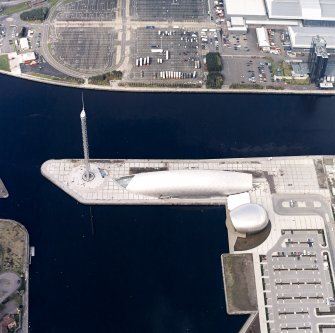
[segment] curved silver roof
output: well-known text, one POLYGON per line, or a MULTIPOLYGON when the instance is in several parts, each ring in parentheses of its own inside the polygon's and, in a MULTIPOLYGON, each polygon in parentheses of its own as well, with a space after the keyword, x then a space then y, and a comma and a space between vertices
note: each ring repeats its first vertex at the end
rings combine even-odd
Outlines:
POLYGON ((141 173, 116 179, 116 182, 128 191, 139 194, 158 198, 165 197, 194 198, 194 197, 205 198, 224 196, 248 191, 252 189, 252 175, 244 173, 226 171, 212 170, 172 170, 170 171, 162 171, 141 173))
POLYGON ((243 233, 255 233, 264 229, 267 225, 269 221, 268 215, 265 209, 261 206, 257 204, 249 203, 248 204, 244 204, 237 207, 233 209, 230 213, 231 220, 234 227, 236 231, 243 233))

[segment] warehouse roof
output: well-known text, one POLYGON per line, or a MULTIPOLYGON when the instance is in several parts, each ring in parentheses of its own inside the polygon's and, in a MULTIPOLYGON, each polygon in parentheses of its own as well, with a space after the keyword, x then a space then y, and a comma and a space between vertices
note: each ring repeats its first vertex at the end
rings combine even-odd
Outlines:
POLYGON ((331 0, 265 0, 268 12, 269 18, 287 18, 309 20, 335 20, 335 2, 331 0))
POLYGON ((310 48, 311 46, 312 38, 318 35, 323 37, 327 43, 327 49, 335 49, 335 27, 288 27, 288 31, 290 36, 291 42, 293 48, 310 48))
POLYGON ((233 15, 238 16, 266 16, 266 11, 264 3, 264 0, 247 0, 249 1, 241 0, 225 0, 226 14, 226 15, 231 16, 233 15))
POLYGON ((259 47, 270 47, 270 44, 266 28, 262 27, 260 28, 256 28, 257 39, 259 47))

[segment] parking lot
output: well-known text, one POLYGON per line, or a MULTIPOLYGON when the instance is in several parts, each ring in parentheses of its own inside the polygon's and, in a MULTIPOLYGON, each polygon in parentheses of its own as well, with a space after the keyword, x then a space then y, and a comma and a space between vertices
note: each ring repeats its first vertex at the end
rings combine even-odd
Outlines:
POLYGON ((82 73, 93 73, 97 71, 103 71, 112 66, 114 55, 114 42, 115 34, 113 30, 109 28, 98 28, 94 29, 88 28, 58 28, 57 33, 54 37, 54 41, 51 47, 51 53, 57 60, 57 61, 70 68, 82 73))
POLYGON ((200 33, 201 47, 202 50, 205 50, 205 54, 208 52, 218 52, 222 53, 222 43, 220 42, 221 38, 221 34, 215 29, 209 29, 203 28, 200 33))
POLYGON ((146 20, 150 21, 157 20, 175 20, 179 21, 183 20, 192 21, 202 20, 208 17, 208 2, 205 0, 154 0, 156 1, 148 0, 131 0, 130 8, 132 17, 138 20, 146 20))
POLYGON ((102 21, 115 19, 115 12, 117 0, 81 0, 73 2, 66 3, 59 7, 56 14, 56 20, 87 21, 102 21))
MULTIPOLYGON (((335 318, 335 313, 330 310, 334 305, 334 287, 329 252, 323 230, 282 230, 282 236, 274 247, 265 256, 261 256, 261 268, 266 317, 267 322, 270 333, 286 332, 319 332, 318 324, 332 323, 335 318)), ((335 329, 335 325, 331 326, 335 329)))
POLYGON ((199 33, 192 31, 186 31, 182 29, 160 30, 157 28, 144 29, 137 29, 135 38, 136 40, 132 61, 132 69, 129 78, 133 80, 150 80, 158 81, 175 80, 180 80, 184 82, 192 82, 202 80, 202 68, 201 57, 199 54, 199 33))
POLYGON ((257 39, 255 29, 249 29, 248 33, 242 34, 231 34, 223 36, 222 40, 224 53, 227 55, 243 55, 247 56, 252 55, 261 55, 262 53, 257 46, 257 39))
POLYGON ((267 59, 262 59, 256 58, 252 59, 246 58, 224 57, 224 66, 225 84, 239 83, 242 84, 248 83, 265 85, 269 84, 273 85, 278 83, 273 82, 273 77, 272 73, 271 64, 267 59))

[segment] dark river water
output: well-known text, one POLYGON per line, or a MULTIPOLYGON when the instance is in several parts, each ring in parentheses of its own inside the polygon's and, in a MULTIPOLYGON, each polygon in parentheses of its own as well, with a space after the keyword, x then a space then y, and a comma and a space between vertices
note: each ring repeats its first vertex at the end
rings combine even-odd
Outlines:
MULTIPOLYGON (((30 234, 31 245, 36 246, 36 255, 30 268, 30 332, 80 333, 99 332, 134 333, 192 333, 237 332, 246 317, 226 315, 220 259, 221 253, 228 251, 224 207, 93 207, 96 235, 92 235, 88 207, 79 204, 41 176, 40 167, 43 161, 53 158, 81 158, 82 152, 79 113, 81 109, 81 90, 51 86, 0 76, 0 174, 10 193, 10 198, 0 201, 0 217, 15 219, 26 226, 30 234)), ((335 154, 335 97, 192 94, 153 94, 115 93, 86 91, 85 96, 91 157, 96 158, 213 158, 319 154, 335 154)))

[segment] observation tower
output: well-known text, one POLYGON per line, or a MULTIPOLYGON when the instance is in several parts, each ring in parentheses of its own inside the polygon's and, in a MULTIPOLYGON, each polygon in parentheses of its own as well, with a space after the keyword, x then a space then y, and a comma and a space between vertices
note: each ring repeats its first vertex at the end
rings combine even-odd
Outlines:
POLYGON ((83 144, 84 158, 84 162, 85 168, 84 172, 82 176, 83 180, 87 181, 88 182, 93 180, 95 176, 93 172, 91 170, 89 159, 89 149, 88 142, 87 129, 86 114, 84 106, 84 102, 83 95, 82 96, 82 110, 80 114, 81 125, 82 135, 83 144))

